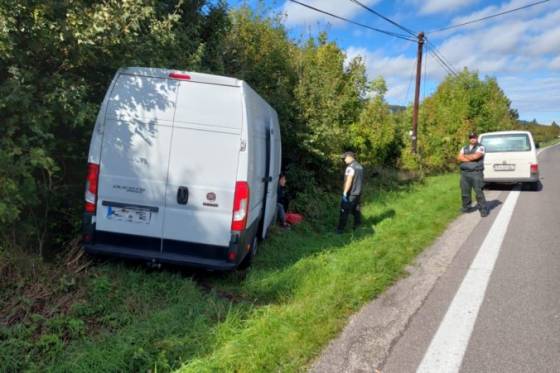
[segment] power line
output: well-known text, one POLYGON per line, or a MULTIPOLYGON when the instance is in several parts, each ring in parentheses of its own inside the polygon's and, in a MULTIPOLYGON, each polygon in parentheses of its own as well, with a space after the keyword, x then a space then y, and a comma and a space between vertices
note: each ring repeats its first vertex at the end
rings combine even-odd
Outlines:
POLYGON ((369 11, 370 12, 383 19, 404 31, 413 36, 416 37, 416 33, 413 31, 403 26, 387 17, 373 9, 369 7, 357 0, 349 0, 352 2, 369 11))
POLYGON ((427 68, 429 53, 429 45, 427 42, 425 45, 426 54, 425 52, 424 67, 424 69, 422 77, 422 81, 424 82, 423 87, 423 92, 422 96, 423 100, 425 99, 426 95, 426 84, 427 68))
POLYGON ((436 59, 436 60, 445 71, 451 75, 456 76, 458 76, 458 74, 452 70, 451 70, 449 66, 444 62, 443 61, 440 56, 436 54, 434 50, 433 49, 429 51, 436 59))
POLYGON ((428 51, 435 57, 435 58, 438 63, 445 71, 451 75, 455 76, 459 76, 458 75, 445 61, 433 48, 428 51))
POLYGON ((481 18, 450 26, 438 29, 428 32, 429 33, 435 33, 440 32, 451 29, 460 27, 479 22, 517 11, 545 3, 551 0, 544 0, 533 3, 520 7, 512 9, 481 18))
POLYGON ((409 94, 413 79, 414 79, 414 75, 416 67, 416 61, 414 61, 413 67, 411 73, 409 83, 407 90, 405 102, 408 102, 409 94))
POLYGON ((452 75, 457 76, 458 76, 458 72, 456 70, 452 65, 443 55, 437 48, 430 40, 426 38, 427 42, 432 48, 431 52, 445 67, 452 75))
POLYGON ((298 4, 302 6, 315 11, 352 24, 374 31, 405 40, 410 41, 416 42, 416 39, 410 38, 409 36, 392 32, 390 31, 380 29, 368 26, 334 14, 301 2, 296 0, 288 0, 294 3, 298 4))
POLYGON ((449 66, 445 64, 445 62, 435 53, 433 49, 431 49, 427 51, 430 53, 435 57, 436 61, 448 74, 455 75, 455 73, 451 70, 449 66))
POLYGON ((427 38, 426 39, 427 43, 431 46, 431 52, 445 69, 453 75, 458 77, 458 74, 456 70, 453 66, 443 55, 433 43, 427 38))
MULTIPOLYGON (((441 53, 436 47, 433 43, 431 43, 426 37, 427 42, 431 44, 432 50, 429 50, 426 44, 426 52, 431 52, 436 57, 438 61, 442 66, 446 70, 452 75, 457 76, 458 74, 449 61, 447 61, 441 53)), ((403 26, 387 17, 375 10, 367 6, 358 0, 349 0, 358 5, 379 17, 394 25, 400 29, 408 33, 414 37, 416 37, 415 32, 403 26)))

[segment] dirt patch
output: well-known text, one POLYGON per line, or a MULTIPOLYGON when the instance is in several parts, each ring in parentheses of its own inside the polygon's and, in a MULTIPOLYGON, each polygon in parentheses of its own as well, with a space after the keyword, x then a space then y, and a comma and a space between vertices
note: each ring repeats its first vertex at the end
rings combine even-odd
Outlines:
POLYGON ((35 255, 20 251, 3 254, 0 263, 0 324, 10 326, 23 322, 27 322, 31 316, 48 319, 56 315, 67 315, 74 303, 84 298, 85 290, 78 285, 84 275, 84 270, 88 268, 91 263, 90 259, 82 255, 78 245, 78 241, 73 241, 64 256, 52 263, 46 263, 40 258, 35 255))

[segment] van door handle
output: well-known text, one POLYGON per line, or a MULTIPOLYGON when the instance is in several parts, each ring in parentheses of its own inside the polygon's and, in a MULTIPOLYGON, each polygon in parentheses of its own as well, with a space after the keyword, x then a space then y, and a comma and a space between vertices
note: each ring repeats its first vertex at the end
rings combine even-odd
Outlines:
POLYGON ((265 177, 263 177, 262 180, 263 183, 270 182, 272 181, 272 176, 267 177, 269 178, 265 177))
POLYGON ((189 196, 189 192, 188 188, 184 186, 180 186, 177 191, 177 203, 179 204, 186 205, 188 202, 189 196))

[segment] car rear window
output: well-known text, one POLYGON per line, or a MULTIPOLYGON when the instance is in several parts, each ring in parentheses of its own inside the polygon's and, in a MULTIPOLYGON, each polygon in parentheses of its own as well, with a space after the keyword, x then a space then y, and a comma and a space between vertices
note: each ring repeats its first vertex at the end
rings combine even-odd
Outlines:
POLYGON ((504 134, 502 135, 487 135, 482 137, 481 142, 485 148, 485 152, 489 153, 498 152, 516 152, 531 151, 531 144, 529 138, 527 134, 504 134))

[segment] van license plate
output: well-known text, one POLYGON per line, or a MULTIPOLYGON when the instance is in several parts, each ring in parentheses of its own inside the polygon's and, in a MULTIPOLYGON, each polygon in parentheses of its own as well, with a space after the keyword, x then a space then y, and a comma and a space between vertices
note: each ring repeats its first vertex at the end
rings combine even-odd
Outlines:
POLYGON ((514 171, 515 169, 515 165, 513 164, 494 164, 493 167, 495 171, 514 171))
POLYGON ((109 206, 107 212, 107 217, 109 220, 124 221, 134 223, 140 223, 149 224, 151 219, 151 211, 146 209, 138 208, 133 208, 117 207, 109 206))

